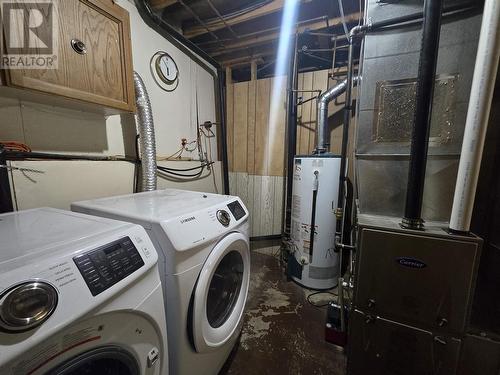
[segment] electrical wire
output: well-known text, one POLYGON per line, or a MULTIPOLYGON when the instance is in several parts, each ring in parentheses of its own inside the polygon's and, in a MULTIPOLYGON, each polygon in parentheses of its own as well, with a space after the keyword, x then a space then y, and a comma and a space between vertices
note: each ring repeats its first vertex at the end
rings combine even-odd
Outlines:
POLYGON ((0 141, 0 146, 1 146, 6 150, 10 151, 27 152, 32 152, 31 148, 27 145, 23 143, 16 141, 0 141))
MULTIPOLYGON (((222 15, 222 16, 226 22, 227 21, 253 11, 268 4, 274 0, 265 0, 258 3, 242 9, 239 9, 236 11, 222 15)), ((205 19, 204 22, 209 26, 213 26, 213 23, 215 23, 219 21, 219 17, 213 17, 211 18, 205 19)))
POLYGON ((215 163, 203 149, 202 135, 204 136, 205 148, 211 153, 211 144, 210 139, 216 136, 211 129, 207 128, 207 133, 200 128, 198 98, 198 94, 196 91, 196 124, 197 122, 196 131, 196 140, 183 145, 178 151, 168 157, 160 160, 171 160, 180 159, 184 151, 191 152, 198 150, 199 155, 200 165, 195 167, 187 168, 172 168, 157 165, 157 170, 159 175, 165 178, 174 178, 180 180, 194 180, 202 177, 206 168, 214 177, 214 185, 216 192, 218 190, 213 169, 209 168, 215 163), (195 144, 197 146, 191 149, 187 146, 195 144), (195 173, 184 173, 187 172, 191 172, 193 171, 198 171, 195 173))
POLYGON ((134 167, 134 192, 137 193, 139 192, 140 169, 139 165, 140 161, 139 154, 139 141, 140 135, 136 133, 135 146, 135 153, 137 162, 136 163, 134 167))
MULTIPOLYGON (((208 143, 208 155, 210 155, 210 160, 212 164, 215 164, 212 159, 212 158, 211 137, 207 137, 208 143)), ((213 167, 211 171, 212 173, 213 180, 215 192, 218 194, 219 192, 216 180, 215 171, 215 170, 213 167)), ((215 135, 210 129, 210 132, 215 135)))
POLYGON ((198 141, 196 140, 191 142, 186 145, 185 149, 187 152, 191 152, 191 153, 195 151, 198 147, 198 141), (192 144, 196 144, 196 145, 193 149, 189 149, 187 146, 192 144))
POLYGON ((162 160, 167 160, 178 159, 182 156, 182 152, 185 150, 185 146, 183 146, 183 147, 171 155, 165 158, 162 158, 162 160))
MULTIPOLYGON (((201 127, 200 129, 201 133, 207 138, 215 138, 216 136, 214 132, 210 129, 208 128, 207 130, 208 134, 206 133, 205 132, 201 127)), ((206 143, 205 141, 205 145, 206 147, 206 143)))
POLYGON ((322 294, 326 294, 334 297, 338 297, 338 294, 332 292, 324 291, 319 291, 309 294, 306 298, 307 302, 313 306, 318 308, 322 308, 328 306, 333 300, 323 304, 317 304, 311 301, 311 297, 322 294))
POLYGON ((179 169, 166 167, 160 166, 159 168, 169 171, 178 172, 187 172, 205 168, 210 166, 215 163, 213 162, 208 162, 206 163, 196 167, 179 169))
POLYGON ((200 160, 203 160, 204 155, 203 154, 203 150, 201 140, 200 124, 199 111, 198 92, 196 89, 195 95, 196 115, 196 122, 197 140, 199 156, 200 160))
POLYGON ((176 182, 187 182, 196 181, 201 178, 202 174, 201 173, 191 177, 187 175, 180 176, 176 176, 175 174, 163 172, 159 170, 158 169, 157 174, 161 178, 176 182))
POLYGON ((177 177, 188 178, 198 177, 201 176, 206 166, 202 166, 204 167, 198 173, 194 174, 185 174, 174 172, 168 170, 163 167, 158 166, 157 169, 162 172, 167 174, 172 175, 177 177))

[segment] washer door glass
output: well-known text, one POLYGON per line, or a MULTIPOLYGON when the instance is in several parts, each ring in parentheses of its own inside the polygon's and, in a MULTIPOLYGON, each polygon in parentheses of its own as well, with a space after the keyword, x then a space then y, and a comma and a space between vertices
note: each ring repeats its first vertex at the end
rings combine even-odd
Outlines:
POLYGON ((87 375, 91 374, 108 375, 139 375, 139 367, 136 360, 131 354, 119 347, 110 346, 95 349, 81 354, 73 358, 59 366, 55 369, 48 372, 47 375, 87 375))
POLYGON ((247 238, 241 233, 230 233, 220 241, 212 250, 201 270, 194 293, 192 312, 192 336, 196 352, 205 352, 217 349, 235 337, 239 329, 247 297, 250 274, 250 252, 247 238))
POLYGON ((219 328, 225 323, 235 307, 240 291, 243 279, 243 274, 244 268, 243 259, 240 253, 236 251, 232 251, 226 254, 218 266, 212 278, 209 288, 207 300, 207 317, 208 321, 213 328, 219 328))

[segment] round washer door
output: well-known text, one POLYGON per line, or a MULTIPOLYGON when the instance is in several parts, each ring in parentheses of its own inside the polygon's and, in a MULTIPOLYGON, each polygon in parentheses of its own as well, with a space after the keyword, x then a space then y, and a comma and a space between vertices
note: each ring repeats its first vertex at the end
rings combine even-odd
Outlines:
POLYGON ((239 233, 231 233, 220 241, 211 252, 201 271, 194 293, 193 304, 193 337, 196 350, 201 353, 216 349, 226 343, 233 335, 238 327, 242 317, 247 297, 250 277, 250 251, 247 237, 239 233))
POLYGON ((129 353, 125 350, 117 346, 107 346, 98 348, 82 353, 67 361, 55 369, 47 373, 47 375, 70 375, 93 374, 120 375, 140 375, 139 365, 133 355, 129 353))

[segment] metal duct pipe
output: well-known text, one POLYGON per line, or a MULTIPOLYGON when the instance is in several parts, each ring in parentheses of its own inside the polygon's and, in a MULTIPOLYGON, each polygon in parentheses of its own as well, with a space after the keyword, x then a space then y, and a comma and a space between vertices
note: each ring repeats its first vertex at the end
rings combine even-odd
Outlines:
POLYGON ((0 145, 0 213, 12 212, 14 208, 13 209, 13 204, 11 191, 9 177, 6 155, 6 151, 2 145, 0 145))
MULTIPOLYGON (((348 80, 346 79, 337 85, 329 89, 319 97, 317 107, 318 115, 317 140, 315 154, 321 154, 329 151, 328 126, 328 111, 329 103, 341 95, 346 91, 348 84, 348 80)), ((353 84, 357 85, 358 81, 358 77, 353 77, 353 84)))
POLYGON ((492 99, 500 55, 500 2, 496 0, 485 0, 483 16, 472 84, 460 161, 450 222, 450 230, 457 232, 469 232, 481 162, 492 99))
POLYGON ((287 79, 287 116, 286 120, 287 124, 287 138, 286 167, 286 186, 284 218, 282 226, 282 234, 287 235, 291 233, 291 223, 292 195, 294 158, 296 154, 297 138, 297 100, 298 78, 298 56, 297 47, 299 35, 292 35, 293 41, 290 56, 289 67, 287 79))
POLYGON ((157 189, 157 172, 156 153, 155 136, 153 116, 151 105, 148 93, 144 83, 138 72, 134 72, 134 82, 136 97, 137 114, 136 115, 136 123, 140 137, 140 149, 142 168, 142 178, 141 191, 152 191, 157 189))
POLYGON ((405 211, 402 226, 406 228, 417 229, 423 229, 423 221, 421 217, 428 148, 428 141, 431 121, 434 87, 439 45, 441 22, 443 0, 425 0, 424 4, 422 37, 416 93, 416 104, 413 125, 407 193, 405 211))
POLYGON ((347 74, 346 91, 344 113, 344 118, 342 142, 340 176, 337 208, 336 213, 338 219, 336 231, 337 235, 340 235, 341 243, 343 243, 343 235, 345 220, 344 221, 345 192, 345 188, 347 176, 347 157, 349 138, 349 130, 352 113, 352 90, 354 77, 353 76, 353 64, 354 42, 357 37, 365 34, 368 29, 369 31, 370 24, 354 26, 350 31, 348 40, 349 44, 348 55, 347 74))
MULTIPOLYGON (((220 153, 222 161, 222 174, 224 189, 224 195, 230 195, 229 186, 228 154, 227 149, 227 135, 226 112, 226 83, 224 78, 225 74, 222 69, 218 69, 217 85, 218 97, 217 104, 219 108, 218 111, 218 121, 220 125, 219 129, 220 135, 220 139, 221 149, 220 153)), ((215 76, 214 79, 215 82, 215 76)))

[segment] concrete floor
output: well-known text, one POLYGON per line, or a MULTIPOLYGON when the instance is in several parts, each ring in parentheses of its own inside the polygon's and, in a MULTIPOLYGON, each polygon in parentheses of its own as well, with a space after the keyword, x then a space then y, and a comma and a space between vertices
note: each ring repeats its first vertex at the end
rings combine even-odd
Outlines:
MULTIPOLYGON (((220 374, 242 374, 247 375, 260 374, 318 374, 345 375, 345 355, 338 348, 324 341, 324 328, 326 316, 326 308, 315 307, 308 303, 306 297, 313 292, 304 289, 291 282, 287 282, 276 255, 278 248, 263 242, 254 242, 252 246, 252 270, 250 288, 243 328, 239 342, 220 374)), ((311 300, 319 305, 322 301, 316 298, 333 298, 327 295, 321 295, 311 300)))

